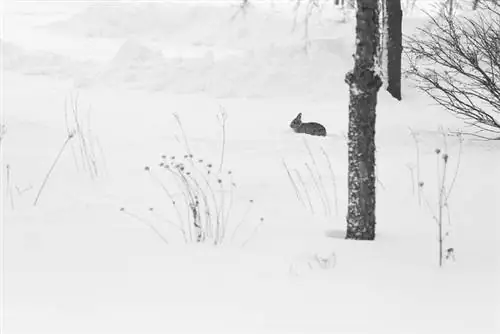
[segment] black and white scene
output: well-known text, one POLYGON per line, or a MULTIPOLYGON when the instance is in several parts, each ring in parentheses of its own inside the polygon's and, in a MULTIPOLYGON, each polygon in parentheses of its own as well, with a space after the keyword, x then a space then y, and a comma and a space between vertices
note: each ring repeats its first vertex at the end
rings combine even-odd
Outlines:
POLYGON ((5 334, 314 334, 500 334, 500 0, 0 0, 0 333, 5 334))

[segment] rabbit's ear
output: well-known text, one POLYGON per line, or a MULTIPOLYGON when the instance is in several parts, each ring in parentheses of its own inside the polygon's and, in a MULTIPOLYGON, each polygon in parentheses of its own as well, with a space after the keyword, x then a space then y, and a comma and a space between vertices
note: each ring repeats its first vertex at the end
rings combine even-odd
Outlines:
POLYGON ((296 119, 301 120, 302 113, 299 113, 296 118, 296 119))

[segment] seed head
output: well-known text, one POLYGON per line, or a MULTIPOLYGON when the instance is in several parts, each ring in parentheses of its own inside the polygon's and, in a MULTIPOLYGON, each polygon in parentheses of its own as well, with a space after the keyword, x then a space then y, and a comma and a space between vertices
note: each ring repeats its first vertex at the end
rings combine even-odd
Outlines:
POLYGON ((435 153, 438 154, 442 153, 441 152, 441 151, 438 147, 436 150, 435 148, 435 153))
POLYGON ((449 157, 448 154, 444 154, 443 157, 444 162, 446 163, 447 162, 449 157))

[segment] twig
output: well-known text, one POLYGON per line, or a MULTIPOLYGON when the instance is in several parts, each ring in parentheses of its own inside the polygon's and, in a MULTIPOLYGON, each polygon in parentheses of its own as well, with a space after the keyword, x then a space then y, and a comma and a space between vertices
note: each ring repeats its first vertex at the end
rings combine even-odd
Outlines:
POLYGON ((335 174, 333 170, 332 164, 329 156, 323 148, 322 146, 321 148, 322 152, 328 164, 328 165, 332 180, 334 192, 334 200, 336 216, 338 216, 339 212, 338 207, 338 202, 337 189, 336 178, 335 174))
POLYGON ((154 209, 155 208, 150 208, 149 211, 156 219, 161 221, 165 223, 174 227, 180 231, 183 236, 185 242, 187 243, 188 240, 185 232, 184 229, 173 222, 159 215, 154 209))
POLYGON ((222 171, 224 159, 226 140, 226 125, 227 115, 225 111, 224 107, 220 106, 220 111, 218 117, 220 123, 222 128, 222 141, 221 154, 219 168, 219 173, 223 172, 222 171))
POLYGON ((454 175, 451 183, 445 198, 445 202, 447 205, 449 197, 454 187, 455 183, 457 179, 458 174, 461 161, 462 151, 463 145, 462 147, 463 141, 463 140, 460 136, 459 141, 459 150, 458 154, 457 163, 455 170, 455 174, 454 175))
POLYGON ((263 224, 264 222, 264 218, 261 217, 260 219, 260 223, 256 226, 252 233, 247 240, 243 242, 241 246, 242 248, 246 246, 246 245, 254 236, 258 231, 263 224))
POLYGON ((36 206, 40 197, 41 194, 50 176, 63 152, 67 145, 74 136, 74 133, 69 133, 64 143, 58 153, 49 170, 46 175, 38 192, 34 202, 33 205, 36 206))
POLYGON ((300 194, 300 192, 291 174, 285 161, 283 159, 282 162, 286 171, 290 181, 293 187, 297 198, 301 204, 305 207, 305 204, 300 194))
POLYGON ((317 175, 320 195, 326 203, 327 214, 331 216, 331 207, 330 202, 328 198, 328 195, 325 188, 323 179, 319 170, 318 163, 317 165, 316 160, 306 140, 304 138, 304 145, 305 145, 312 162, 315 168, 316 173, 317 175))
POLYGON ((414 196, 415 192, 415 187, 414 172, 413 167, 409 165, 407 165, 408 170, 409 169, 411 176, 412 193, 414 196))
POLYGON ((181 131, 183 137, 185 148, 189 155, 192 155, 192 152, 189 146, 188 139, 187 141, 187 136, 184 130, 180 117, 177 113, 173 113, 173 115, 181 131))
POLYGON ((321 202, 322 202, 323 208, 325 215, 329 214, 328 213, 328 209, 327 202, 324 197, 322 193, 320 188, 319 183, 316 179, 316 178, 311 168, 308 163, 305 163, 306 168, 307 168, 315 186, 321 202))
POLYGON ((293 171, 295 172, 297 177, 301 184, 307 199, 311 212, 312 213, 314 214, 315 213, 308 190, 302 178, 300 173, 296 170, 293 171))
POLYGON ((11 168, 9 164, 7 164, 6 167, 6 175, 7 181, 6 179, 7 194, 10 200, 10 202, 12 210, 16 209, 15 208, 13 195, 12 190, 11 170, 11 168))
POLYGON ((244 222, 245 222, 248 215, 252 208, 254 201, 252 200, 250 200, 246 210, 242 218, 239 223, 234 230, 231 237, 231 241, 233 241, 238 231, 244 222))
POLYGON ((150 168, 146 167, 145 169, 153 180, 153 181, 159 185, 170 200, 170 205, 171 203, 176 213, 180 223, 184 226, 186 226, 184 219, 183 219, 178 207, 177 208, 176 202, 173 196, 168 190, 161 180, 154 174, 152 172, 150 168))
POLYGON ((150 223, 146 220, 130 212, 129 212, 124 208, 120 208, 120 212, 124 213, 124 214, 129 216, 134 219, 144 224, 152 230, 165 244, 169 245, 169 243, 167 239, 150 223))
MULTIPOLYGON (((411 128, 409 128, 410 132, 411 135, 414 140, 416 149, 416 164, 417 184, 419 185, 421 184, 420 171, 420 152, 419 143, 417 135, 416 131, 415 133, 411 128)), ((421 205, 421 189, 420 185, 417 189, 418 201, 419 205, 421 205)))

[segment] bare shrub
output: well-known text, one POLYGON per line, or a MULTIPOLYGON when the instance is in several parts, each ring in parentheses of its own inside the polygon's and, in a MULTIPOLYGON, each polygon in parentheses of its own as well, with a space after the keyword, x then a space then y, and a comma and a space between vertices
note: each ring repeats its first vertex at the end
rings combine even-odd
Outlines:
POLYGON ((466 121, 466 123, 474 127, 474 132, 468 133, 488 139, 500 139, 500 3, 490 2, 473 13, 466 16, 451 15, 448 11, 443 10, 435 17, 430 17, 430 25, 419 30, 419 36, 406 37, 405 53, 409 61, 408 74, 415 79, 419 88, 433 98, 436 102, 447 110, 466 121))
MULTIPOLYGON (((419 163, 420 150, 418 138, 418 133, 412 131, 412 135, 415 141, 415 145, 417 154, 417 162, 416 166, 417 172, 417 180, 419 192, 418 195, 419 205, 421 205, 421 198, 436 224, 437 228, 438 256, 438 263, 441 268, 446 260, 451 260, 455 261, 455 250, 452 241, 447 240, 450 236, 453 230, 450 206, 450 198, 458 177, 461 163, 463 144, 463 139, 461 134, 458 135, 458 148, 455 167, 450 167, 451 157, 448 150, 447 135, 444 131, 442 132, 443 140, 443 148, 436 148, 434 151, 436 155, 436 184, 429 186, 420 178, 420 161, 419 163), (435 204, 430 201, 428 196, 433 187, 437 187, 435 204)), ((414 182, 412 173, 412 183, 414 182)))
POLYGON ((178 114, 173 115, 182 134, 183 142, 185 153, 181 156, 162 154, 158 166, 146 166, 145 170, 150 176, 152 181, 161 188, 167 199, 165 209, 168 213, 165 218, 160 211, 152 207, 148 210, 153 220, 147 219, 124 208, 120 208, 121 212, 151 228, 161 238, 164 243, 168 244, 173 235, 165 235, 156 227, 159 223, 174 227, 181 235, 184 243, 211 243, 215 245, 220 245, 225 241, 230 242, 239 241, 242 248, 257 234, 265 219, 260 217, 257 223, 252 225, 254 230, 249 234, 240 233, 242 226, 249 222, 248 217, 254 206, 254 200, 250 199, 247 203, 241 203, 236 196, 237 185, 233 178, 233 171, 224 168, 224 155, 226 144, 226 121, 228 117, 223 107, 221 107, 218 117, 222 131, 222 141, 219 166, 214 165, 211 160, 195 155, 190 147, 188 137, 178 114), (237 203, 247 208, 240 219, 234 207, 237 203))

